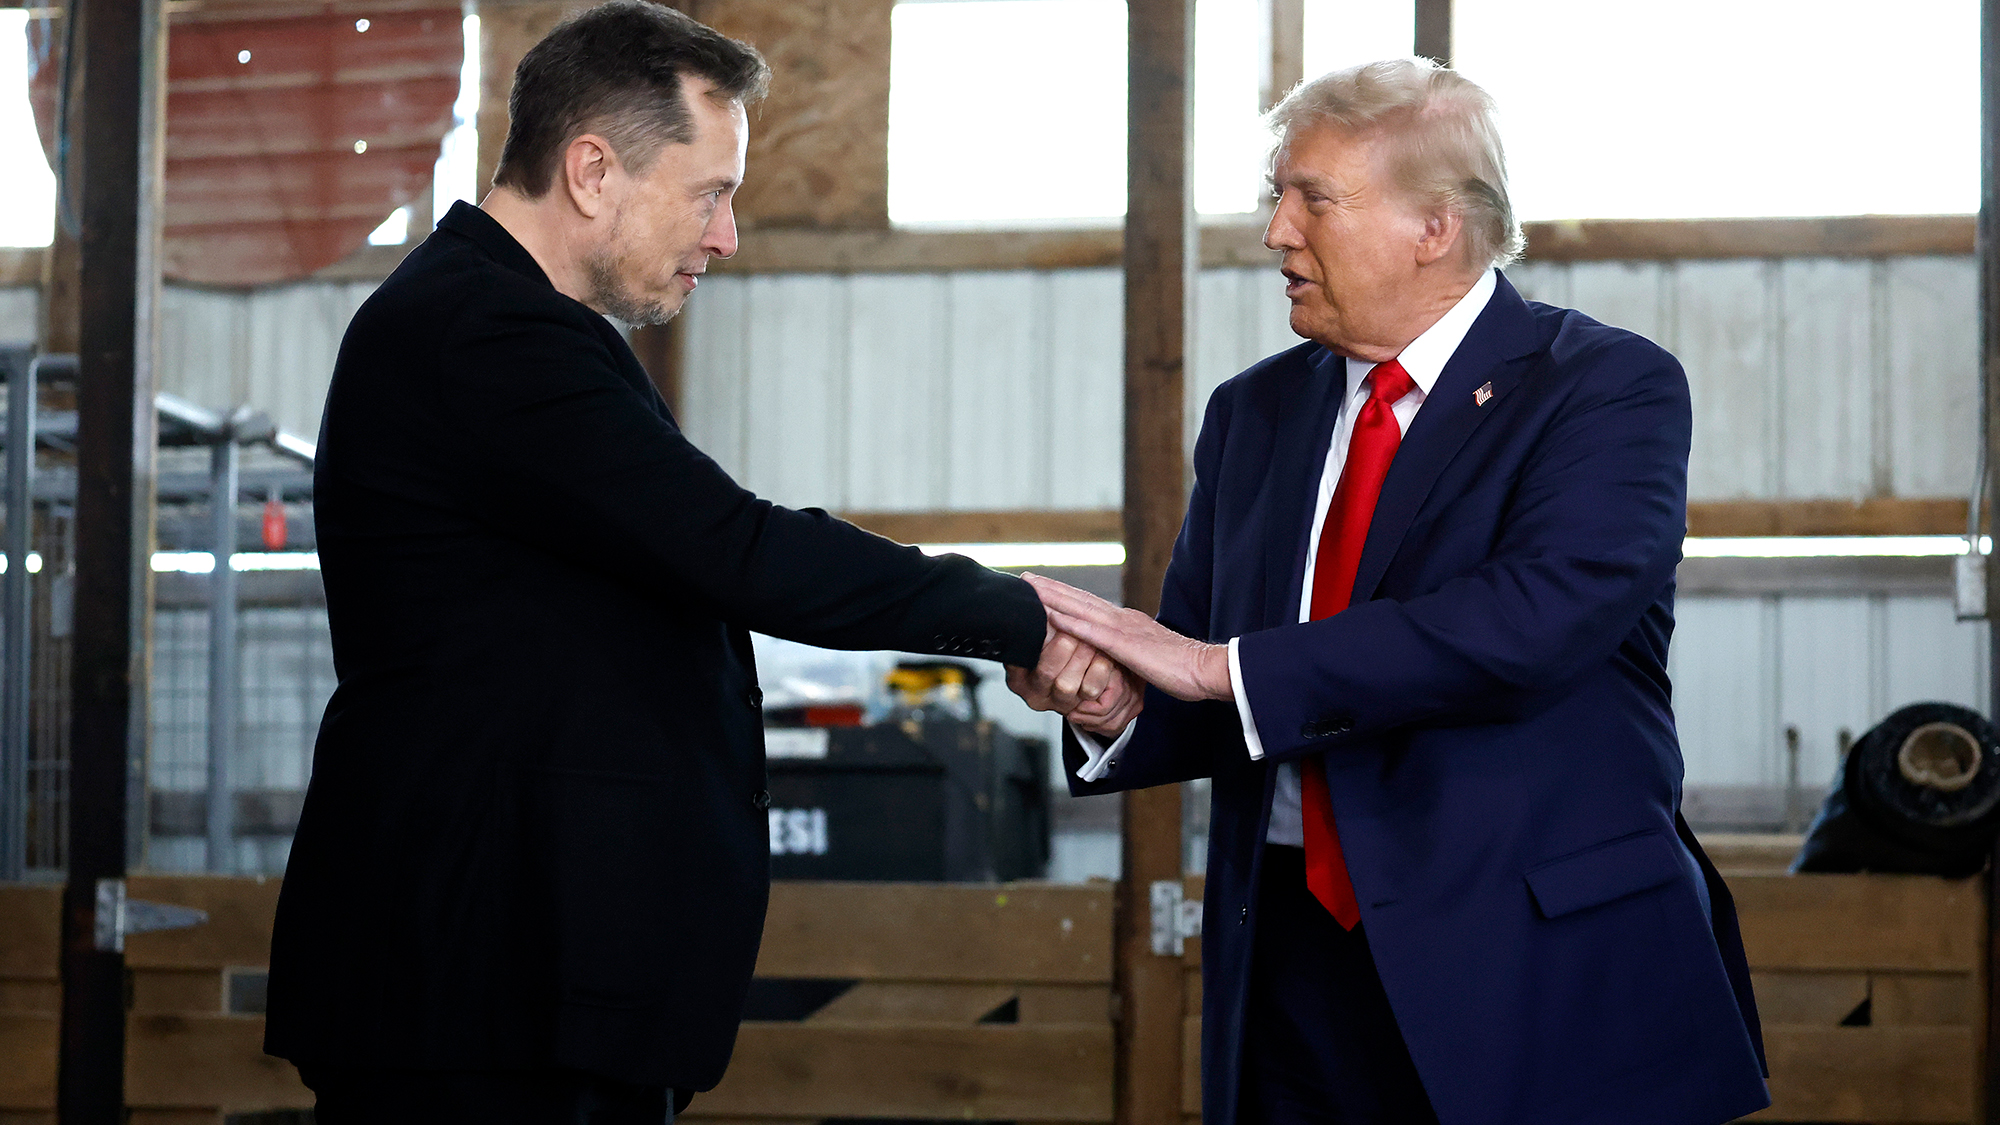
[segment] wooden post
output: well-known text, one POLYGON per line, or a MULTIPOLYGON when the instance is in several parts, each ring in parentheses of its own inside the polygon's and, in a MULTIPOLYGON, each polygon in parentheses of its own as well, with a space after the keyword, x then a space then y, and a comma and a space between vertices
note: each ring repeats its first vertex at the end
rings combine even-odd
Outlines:
POLYGON ((79 112, 83 164, 77 211, 80 223, 77 538, 72 662, 71 814, 62 928, 62 990, 57 1110, 61 1125, 118 1125, 123 1122, 126 1004, 122 941, 108 940, 98 923, 100 898, 121 896, 131 845, 144 837, 134 829, 134 784, 142 785, 146 743, 147 659, 156 428, 154 397, 165 33, 163 0, 75 0, 84 90, 79 112))
POLYGON ((685 328, 677 316, 666 324, 635 327, 630 334, 630 344, 646 370, 651 380, 679 422, 682 407, 681 392, 685 358, 685 328))
MULTIPOLYGON (((1156 613, 1162 584, 1184 510, 1183 397, 1197 244, 1191 195, 1192 83, 1194 0, 1129 0, 1128 203, 1123 252, 1125 296, 1124 598, 1128 605, 1156 613)), ((1151 938, 1151 896, 1154 882, 1180 883, 1183 872, 1181 787, 1163 786, 1123 795, 1122 868, 1116 925, 1118 1014, 1115 1094, 1118 1125, 1163 1125, 1181 1118, 1183 978, 1181 959, 1154 953, 1151 938)))
MULTIPOLYGON (((1983 0, 1981 7, 1981 116, 1980 131, 1981 193, 1976 235, 1979 276, 1981 374, 1983 400, 1984 496, 1990 511, 2000 514, 2000 494, 1994 483, 2000 476, 2000 0, 1983 0)), ((1984 1106, 1981 1117, 1990 1125, 2000 1125, 2000 923, 2000 843, 1996 843, 1987 871, 1988 901, 1984 1106)), ((1987 621, 1989 632, 1989 709, 2000 704, 2000 551, 1987 556, 1987 621)), ((2000 526, 1989 530, 2000 535, 2000 526)))
POLYGON ((1267 111, 1304 78, 1303 42, 1304 36, 1304 0, 1268 0, 1265 5, 1266 47, 1260 95, 1260 106, 1267 111))
POLYGON ((1430 58, 1445 66, 1452 66, 1452 0, 1415 0, 1415 32, 1414 51, 1416 55, 1430 58))

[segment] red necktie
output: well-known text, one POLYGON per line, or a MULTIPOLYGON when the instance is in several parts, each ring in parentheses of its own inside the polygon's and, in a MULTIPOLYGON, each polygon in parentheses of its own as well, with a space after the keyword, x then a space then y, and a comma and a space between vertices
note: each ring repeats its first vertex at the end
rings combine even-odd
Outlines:
MULTIPOLYGON (((1401 430, 1391 406, 1414 389, 1413 381, 1397 360, 1378 364, 1370 373, 1371 393, 1356 417, 1347 456, 1321 531, 1313 579, 1310 618, 1316 620, 1336 614, 1349 604, 1363 546, 1384 478, 1400 444, 1401 430)), ((1344 928, 1351 930, 1359 921, 1359 909, 1336 828, 1323 761, 1317 755, 1301 762, 1305 858, 1308 888, 1344 928)))

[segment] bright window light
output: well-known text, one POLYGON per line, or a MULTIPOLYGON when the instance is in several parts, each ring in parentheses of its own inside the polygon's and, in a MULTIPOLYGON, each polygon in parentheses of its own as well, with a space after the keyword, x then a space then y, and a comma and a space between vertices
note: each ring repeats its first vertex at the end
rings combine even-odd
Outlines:
POLYGON ((461 89, 453 108, 454 125, 444 140, 436 166, 433 190, 434 208, 433 223, 450 209, 453 203, 461 200, 476 204, 480 195, 476 169, 478 143, 476 121, 480 85, 479 16, 469 15, 464 18, 464 60, 461 72, 461 89))
MULTIPOLYGON (((1684 556, 1690 558, 1896 557, 1951 556, 1965 553, 1967 542, 1964 536, 1935 535, 1929 536, 1815 537, 1721 537, 1689 538, 1685 540, 1684 556)), ((1981 537, 1981 553, 1991 552, 1991 537, 1981 537)))
MULTIPOLYGON (((320 566, 317 552, 238 552, 231 557, 231 569, 238 572, 319 570, 320 566)), ((153 554, 152 569, 158 573, 177 572, 196 574, 208 574, 214 571, 214 555, 210 552, 163 552, 153 554)))
POLYGON ((1095 566, 1121 566, 1126 559, 1122 542, 1060 542, 1056 543, 968 543, 919 545, 928 555, 953 554, 964 555, 988 567, 1011 568, 1095 566))
MULTIPOLYGON (((38 552, 30 552, 27 556, 27 573, 39 573, 42 568, 42 558, 38 552)), ((8 559, 4 554, 0 554, 0 574, 4 574, 8 569, 8 559)))
MULTIPOLYGON (((893 11, 889 138, 889 211, 894 223, 969 226, 1116 222, 1125 213, 1126 7, 1122 0, 902 0, 893 11)), ((1258 121, 1257 0, 1199 0, 1197 14, 1195 192, 1197 209, 1205 213, 1243 213, 1256 208, 1269 138, 1258 121)))
POLYGON ((1605 3, 1600 0, 1456 0, 1453 41, 1458 67, 1498 101, 1516 209, 1524 219, 1649 218, 1974 212, 1979 186, 1979 0, 1912 0, 1887 6, 1819 0, 1686 0, 1672 5, 1605 3))
POLYGON ((369 244, 379 246, 400 246, 408 241, 411 217, 410 207, 404 206, 393 211, 368 237, 369 244))
POLYGON ((1304 0, 1303 74, 1307 79, 1366 62, 1411 55, 1414 44, 1414 5, 1411 0, 1304 0))
MULTIPOLYGON (((40 247, 49 245, 53 239, 56 191, 54 178, 41 145, 28 98, 28 71, 27 10, 0 8, 0 167, 6 170, 0 177, 0 246, 40 247)), ((56 65, 54 58, 44 65, 56 65)))

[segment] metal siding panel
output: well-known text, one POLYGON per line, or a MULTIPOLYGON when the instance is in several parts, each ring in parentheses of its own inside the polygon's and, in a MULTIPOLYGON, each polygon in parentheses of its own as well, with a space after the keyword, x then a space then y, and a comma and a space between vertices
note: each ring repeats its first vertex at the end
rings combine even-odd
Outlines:
POLYGON ((1873 485, 1873 357, 1871 264, 1825 258, 1781 262, 1777 279, 1782 330, 1777 368, 1780 401, 1778 494, 1790 497, 1865 497, 1873 485))
POLYGON ((248 399, 249 295, 244 293, 202 290, 170 286, 161 291, 158 390, 214 409, 229 410, 248 399))
POLYGON ((1941 596, 1892 596, 1887 599, 1886 647, 1882 655, 1887 671, 1887 703, 1889 711, 1914 702, 1935 701, 1957 703, 1985 713, 1988 708, 1988 625, 1984 622, 1960 622, 1955 620, 1952 600, 1941 596))
POLYGON ((1874 720, 1870 700, 1876 653, 1870 648, 1872 599, 1865 595, 1838 596, 1788 596, 1779 600, 1778 666, 1774 674, 1779 687, 1779 726, 1796 726, 1800 733, 1800 785, 1806 792, 1821 791, 1834 776, 1839 763, 1838 734, 1843 728, 1857 738, 1874 720))
POLYGON ((1122 275, 1116 270, 1064 271, 1050 275, 1051 323, 1047 336, 1050 342, 1049 394, 1042 411, 1050 430, 1050 504, 1060 508, 1114 508, 1122 506, 1123 439, 1122 316, 1122 275))
POLYGON ((303 283, 250 292, 248 306, 244 400, 268 412, 281 429, 306 436, 317 434, 326 393, 341 340, 357 308, 371 289, 324 283, 303 283))
POLYGON ((1049 296, 1044 275, 1019 271, 963 273, 951 275, 950 463, 947 495, 950 507, 965 509, 1041 508, 1049 503, 1048 431, 1039 421, 1047 396, 1046 350, 1049 296))
POLYGON ((1261 342, 1255 349, 1257 359, 1276 354, 1298 345, 1304 339, 1290 327, 1291 300, 1285 295, 1282 275, 1268 269, 1247 271, 1250 278, 1247 293, 1247 307, 1261 334, 1261 342))
POLYGON ((1254 283, 1244 270, 1220 269, 1203 271, 1197 279, 1196 302, 1196 327, 1193 352, 1187 371, 1185 398, 1185 447, 1190 457, 1208 401, 1215 388, 1256 361, 1263 336, 1252 312, 1246 314, 1245 305, 1255 299, 1247 292, 1254 283))
POLYGON ((1582 262, 1570 266, 1571 299, 1575 308, 1604 323, 1625 328, 1667 346, 1663 291, 1662 266, 1652 262, 1582 262))
POLYGON ((1539 302, 1559 307, 1572 307, 1570 266, 1565 262, 1517 262, 1503 271, 1506 278, 1526 300, 1539 302))
POLYGON ((678 419, 689 439, 734 477, 743 477, 748 384, 747 347, 751 279, 709 276, 681 315, 687 342, 678 419))
POLYGON ((39 288, 32 286, 0 288, 0 341, 15 342, 29 342, 38 339, 39 311, 39 288))
POLYGON ((1964 494, 1969 491, 1977 444, 1979 408, 1977 361, 1977 271, 1974 259, 1933 257, 1894 259, 1888 265, 1889 361, 1888 413, 1893 494, 1915 497, 1964 494))
POLYGON ((850 287, 848 488, 844 505, 859 510, 924 510, 944 506, 947 429, 943 414, 949 358, 948 296, 944 277, 933 274, 858 275, 845 283, 850 287))
POLYGON ((826 275, 762 276, 751 280, 751 319, 748 325, 748 413, 744 482, 762 496, 788 506, 839 506, 843 493, 845 406, 845 290, 842 278, 826 275))
POLYGON ((1773 368, 1774 336, 1770 306, 1771 270, 1765 262, 1687 262, 1671 276, 1681 328, 1678 357, 1687 371, 1695 414, 1688 489, 1691 500, 1773 496, 1776 482, 1776 425, 1773 368))
POLYGON ((1777 709, 1770 658, 1775 642, 1766 598, 1692 597, 1678 601, 1676 634, 1670 650, 1670 674, 1675 687, 1675 710, 1688 785, 1735 785, 1774 784, 1783 778, 1776 762, 1773 718, 1777 709))

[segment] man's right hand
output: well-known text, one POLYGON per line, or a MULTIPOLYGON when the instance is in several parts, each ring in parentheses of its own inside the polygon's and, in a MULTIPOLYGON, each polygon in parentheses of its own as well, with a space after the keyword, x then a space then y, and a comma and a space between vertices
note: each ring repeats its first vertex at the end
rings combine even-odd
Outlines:
POLYGON ((1050 627, 1038 665, 1031 669, 1010 666, 1007 670, 1008 686, 1035 710, 1057 712, 1082 729, 1108 737, 1116 737, 1142 709, 1144 685, 1116 663, 1074 637, 1050 627))

